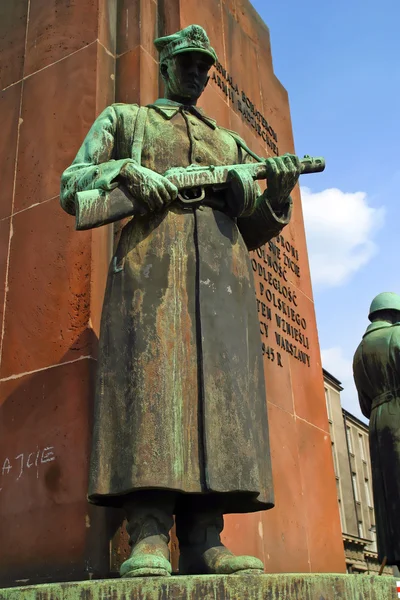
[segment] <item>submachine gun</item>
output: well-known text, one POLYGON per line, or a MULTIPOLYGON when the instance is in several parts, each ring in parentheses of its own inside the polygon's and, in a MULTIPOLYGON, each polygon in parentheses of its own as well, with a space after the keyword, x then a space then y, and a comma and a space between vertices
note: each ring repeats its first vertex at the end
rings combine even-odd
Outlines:
MULTIPOLYGON (((219 208, 234 217, 245 216, 250 216, 256 209, 257 189, 253 182, 268 178, 270 158, 259 162, 233 165, 213 166, 204 166, 192 165, 188 167, 175 167, 168 170, 164 173, 165 177, 178 188, 179 193, 175 202, 183 208, 195 208, 202 204, 206 195, 210 192, 216 192, 217 201, 213 203, 213 208, 219 208), (223 196, 217 192, 229 188, 229 203, 217 198, 223 196)), ((97 227, 131 216, 142 216, 148 212, 147 207, 132 196, 124 186, 120 186, 109 192, 101 190, 89 190, 76 193, 75 199, 76 217, 76 230, 83 230, 97 227)), ((325 169, 325 160, 321 157, 316 158, 307 155, 301 160, 301 174, 321 172, 325 169)))

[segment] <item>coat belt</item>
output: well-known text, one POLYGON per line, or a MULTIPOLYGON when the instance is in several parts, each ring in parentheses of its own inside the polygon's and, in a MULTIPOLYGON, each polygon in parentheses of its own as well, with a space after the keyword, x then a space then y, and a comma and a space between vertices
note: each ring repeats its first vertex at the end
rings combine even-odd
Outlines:
POLYGON ((395 388, 397 389, 392 390, 382 393, 377 396, 375 396, 372 402, 372 406, 371 410, 372 410, 383 404, 387 403, 400 396, 400 388, 395 388))

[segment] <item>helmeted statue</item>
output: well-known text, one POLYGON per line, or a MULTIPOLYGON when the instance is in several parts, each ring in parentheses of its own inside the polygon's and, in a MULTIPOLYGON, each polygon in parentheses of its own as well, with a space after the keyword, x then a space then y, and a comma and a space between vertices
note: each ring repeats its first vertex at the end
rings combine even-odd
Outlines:
POLYGON ((369 436, 377 539, 378 557, 381 564, 386 557, 387 564, 400 566, 400 296, 394 293, 384 292, 375 297, 371 304, 369 317, 371 321, 355 354, 353 364, 354 379, 357 389, 362 412, 369 420, 369 436))
POLYGON ((169 533, 175 515, 180 548, 180 573, 262 573, 264 564, 254 557, 235 556, 222 545, 223 514, 271 509, 274 503, 263 366, 253 278, 248 252, 268 242, 289 222, 292 209, 290 194, 301 172, 300 160, 293 154, 269 159, 268 188, 263 194, 253 181, 245 196, 254 199, 250 212, 237 189, 209 187, 200 194, 190 189, 183 194, 164 174, 167 170, 195 165, 206 168, 255 162, 254 155, 238 135, 221 127, 195 105, 209 79, 208 73, 217 57, 203 28, 193 25, 173 35, 156 40, 166 95, 144 108, 133 104, 112 104, 97 118, 71 166, 62 174, 61 206, 79 219, 96 204, 102 209, 114 205, 114 214, 97 225, 123 217, 118 202, 139 203, 143 208, 124 225, 109 271, 101 324, 89 491, 89 500, 97 505, 125 507, 132 554, 120 569, 122 577, 171 574, 168 549, 169 533))

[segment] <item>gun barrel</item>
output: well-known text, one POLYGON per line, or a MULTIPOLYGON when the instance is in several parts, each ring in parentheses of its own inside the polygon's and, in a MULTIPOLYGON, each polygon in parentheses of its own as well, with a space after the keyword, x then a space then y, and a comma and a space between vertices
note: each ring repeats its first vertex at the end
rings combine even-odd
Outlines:
MULTIPOLYGON (((305 154, 304 158, 300 159, 301 169, 300 173, 301 175, 305 174, 322 172, 325 168, 325 159, 322 157, 312 157, 305 154)), ((253 168, 253 175, 254 179, 259 180, 266 179, 268 175, 268 162, 274 159, 268 158, 261 162, 255 163, 242 164, 235 167, 237 171, 244 170, 250 166, 253 168)))
POLYGON ((313 157, 306 155, 300 160, 301 164, 301 174, 315 173, 324 171, 326 163, 324 158, 320 157, 313 157))

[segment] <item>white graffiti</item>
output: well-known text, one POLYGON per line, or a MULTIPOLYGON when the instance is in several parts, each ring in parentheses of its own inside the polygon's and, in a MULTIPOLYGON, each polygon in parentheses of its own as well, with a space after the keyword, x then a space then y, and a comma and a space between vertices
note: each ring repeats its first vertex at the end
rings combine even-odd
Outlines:
POLYGON ((36 469, 36 477, 39 478, 39 471, 42 464, 48 463, 54 461, 56 458, 53 446, 49 446, 42 449, 36 448, 35 451, 28 453, 21 453, 14 457, 13 458, 7 457, 0 463, 0 492, 2 491, 4 483, 9 480, 19 481, 23 475, 32 469, 36 469))

